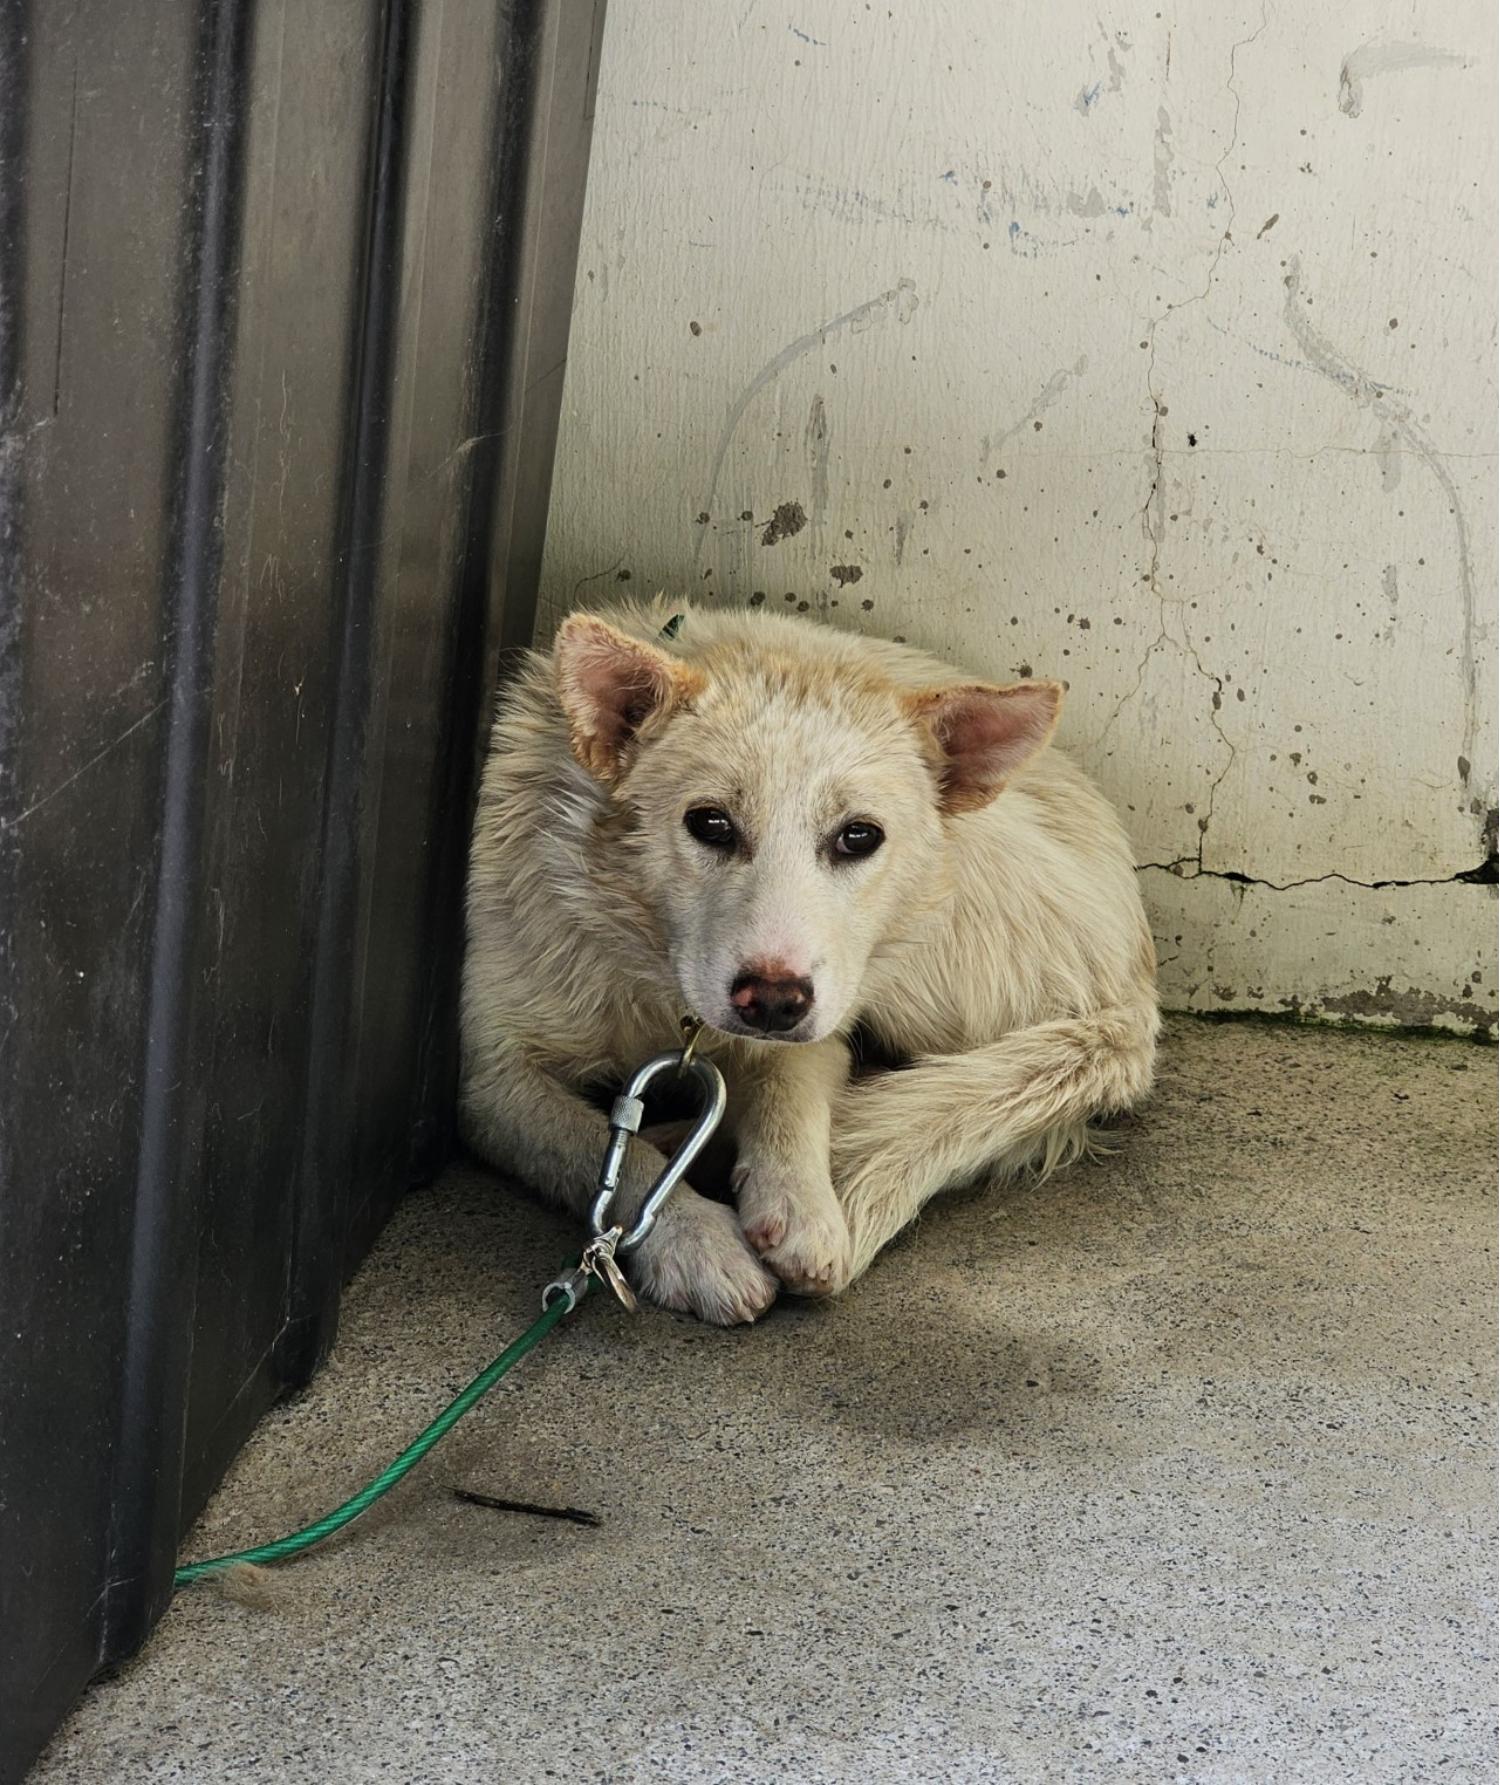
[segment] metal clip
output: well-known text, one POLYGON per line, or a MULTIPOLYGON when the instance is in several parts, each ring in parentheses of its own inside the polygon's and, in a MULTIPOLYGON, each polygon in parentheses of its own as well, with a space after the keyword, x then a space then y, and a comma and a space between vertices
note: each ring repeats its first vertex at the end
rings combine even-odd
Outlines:
POLYGON ((542 1291, 542 1303, 544 1310, 549 1309, 556 1299, 565 1298, 567 1302, 567 1312, 572 1313, 586 1291, 590 1273, 584 1269, 581 1262, 563 1275, 549 1282, 542 1291))
POLYGON ((599 1189, 590 1214, 594 1235, 571 1271, 547 1284, 541 1298, 546 1309, 559 1297, 566 1297, 570 1313, 585 1293, 590 1277, 607 1286, 628 1311, 635 1312, 639 1305, 615 1257, 636 1247, 649 1235, 664 1204, 721 1122, 728 1101, 724 1080, 714 1063, 694 1056, 702 1020, 685 1017, 682 1024, 684 1047, 655 1056, 636 1072, 614 1104, 610 1116, 610 1136, 600 1173, 599 1189), (693 1129, 672 1155, 647 1196, 630 1231, 609 1222, 629 1137, 639 1132, 644 1114, 643 1093, 656 1078, 666 1072, 686 1072, 697 1080, 702 1096, 700 1115, 693 1129))
POLYGON ((578 1262, 570 1271, 546 1285, 542 1296, 543 1308, 549 1308, 557 1297, 567 1297, 569 1313, 575 1308, 585 1292, 590 1277, 609 1288, 628 1312, 638 1311, 638 1303, 613 1256, 621 1236, 621 1229, 615 1227, 591 1240, 585 1248, 578 1262))
POLYGON ((615 1260, 615 1252, 622 1232, 616 1227, 597 1237, 586 1247, 580 1261, 580 1267, 610 1288, 625 1309, 632 1313, 638 1311, 638 1301, 615 1260))
POLYGON ((689 1034, 684 1023, 684 1048, 659 1054, 639 1068, 613 1106, 610 1118, 610 1137, 601 1168, 598 1192, 590 1214, 594 1235, 602 1237, 612 1230, 611 1212, 630 1135, 639 1131, 643 1114, 643 1093, 658 1076, 682 1071, 696 1079, 701 1093, 701 1111, 695 1126, 673 1154, 644 1201, 634 1224, 610 1250, 610 1265, 616 1252, 630 1252, 648 1236, 667 1200, 717 1128, 725 1112, 728 1097, 723 1077, 712 1061, 694 1055, 698 1029, 689 1034))

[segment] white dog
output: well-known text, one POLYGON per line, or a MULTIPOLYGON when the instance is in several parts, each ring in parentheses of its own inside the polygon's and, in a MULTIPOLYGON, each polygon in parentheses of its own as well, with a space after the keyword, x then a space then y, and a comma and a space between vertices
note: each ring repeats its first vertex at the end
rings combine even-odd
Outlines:
MULTIPOLYGON (((726 1074, 737 1157, 737 1212, 682 1185, 629 1263, 638 1288, 656 1302, 725 1323, 755 1319, 782 1286, 813 1295, 842 1290, 936 1192, 989 1173, 1053 1168, 1085 1150, 1090 1116, 1123 1109, 1149 1088, 1158 1026, 1154 954, 1125 837, 1111 809, 1078 769, 1048 745, 1063 693, 1057 682, 982 685, 913 650, 761 612, 691 610, 669 640, 667 604, 573 615, 503 694, 479 804, 469 880, 461 1116, 466 1141, 481 1155, 580 1213, 592 1198, 607 1125, 586 1094, 674 1044, 685 1012, 706 1021, 702 1044, 726 1074), (848 1036, 857 1024, 906 1066, 851 1079, 848 1036)), ((638 1138, 627 1153, 617 1214, 628 1217, 662 1170, 663 1155, 638 1138)))

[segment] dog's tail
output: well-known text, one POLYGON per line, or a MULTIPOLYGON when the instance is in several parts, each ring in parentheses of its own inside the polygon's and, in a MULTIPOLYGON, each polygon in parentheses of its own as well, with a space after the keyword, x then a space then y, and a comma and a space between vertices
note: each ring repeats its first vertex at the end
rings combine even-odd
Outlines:
POLYGON ((1159 1019, 1153 1002, 1114 1006, 1077 1018, 1041 1023, 969 1052, 920 1058, 910 1067, 852 1082, 840 1096, 833 1123, 833 1178, 851 1228, 854 1276, 858 1275, 933 1195, 989 1172, 1013 1172, 1028 1166, 1048 1172, 1089 1150, 1088 1121, 1127 1108, 1150 1088, 1159 1019))

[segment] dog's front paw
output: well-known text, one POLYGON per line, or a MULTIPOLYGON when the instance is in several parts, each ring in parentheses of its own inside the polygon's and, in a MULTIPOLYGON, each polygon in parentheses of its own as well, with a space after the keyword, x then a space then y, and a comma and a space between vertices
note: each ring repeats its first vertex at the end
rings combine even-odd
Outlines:
POLYGON ((751 1164, 741 1168, 736 1177, 740 1224, 747 1239, 786 1288, 803 1295, 825 1296, 839 1292, 849 1280, 851 1256, 848 1227, 831 1185, 812 1179, 803 1181, 774 1167, 761 1167, 751 1164))
POLYGON ((652 1232, 631 1257, 631 1277, 637 1289, 647 1299, 664 1308, 692 1313, 705 1321, 726 1326, 751 1322, 768 1309, 778 1292, 778 1283, 747 1244, 732 1209, 708 1200, 686 1187, 680 1187, 669 1201, 652 1232))

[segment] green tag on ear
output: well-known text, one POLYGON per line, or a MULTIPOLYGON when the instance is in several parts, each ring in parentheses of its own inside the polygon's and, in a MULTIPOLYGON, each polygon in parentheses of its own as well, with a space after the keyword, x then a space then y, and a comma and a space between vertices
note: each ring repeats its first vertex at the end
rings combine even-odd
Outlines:
POLYGON ((660 632, 660 637, 668 640, 675 639, 686 617, 685 613, 679 613, 672 616, 660 632))

